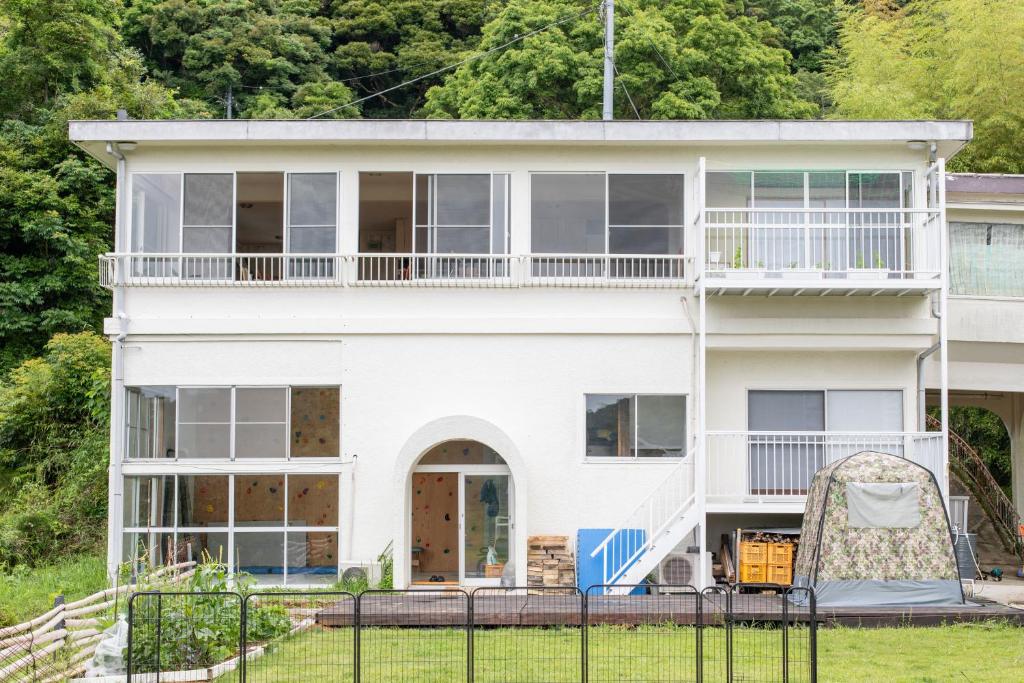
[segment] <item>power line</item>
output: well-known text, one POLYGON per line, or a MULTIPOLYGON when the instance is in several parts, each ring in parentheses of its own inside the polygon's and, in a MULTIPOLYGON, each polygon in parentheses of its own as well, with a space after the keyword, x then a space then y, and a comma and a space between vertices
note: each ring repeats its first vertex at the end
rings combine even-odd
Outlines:
MULTIPOLYGON (((644 32, 643 34, 645 38, 657 55, 659 59, 677 81, 679 77, 671 65, 663 55, 648 33, 644 32)), ((632 16, 636 16, 633 12, 624 6, 621 7, 632 16)))
POLYGON ((615 75, 619 78, 619 85, 621 85, 626 95, 628 101, 638 120, 642 119, 640 114, 632 99, 627 87, 626 88, 625 82, 621 80, 621 76, 614 62, 612 64, 615 75))
POLYGON ((583 10, 575 15, 565 17, 522 35, 517 35, 511 40, 485 51, 433 71, 363 97, 325 111, 307 118, 315 119, 347 107, 350 107, 411 84, 456 68, 504 49, 515 43, 554 27, 585 16, 598 10, 600 5, 583 10))

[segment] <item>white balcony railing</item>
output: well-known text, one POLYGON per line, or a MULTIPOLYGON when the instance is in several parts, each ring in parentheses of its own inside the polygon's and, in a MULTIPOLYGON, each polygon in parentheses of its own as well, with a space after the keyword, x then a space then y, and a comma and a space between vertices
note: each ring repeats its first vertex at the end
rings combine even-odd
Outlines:
POLYGON ((724 209, 706 209, 703 215, 706 275, 710 278, 763 279, 811 279, 846 280, 928 280, 940 277, 941 214, 933 209, 724 209))
POLYGON ((863 451, 876 451, 904 457, 931 470, 942 486, 945 480, 944 452, 941 432, 889 433, 791 432, 731 432, 713 431, 707 433, 707 493, 709 500, 724 499, 738 501, 779 499, 805 496, 814 473, 821 468, 842 458, 863 451))
POLYGON ((396 287, 603 287, 626 288, 681 287, 691 285, 691 257, 679 255, 598 255, 566 254, 525 255, 459 254, 175 254, 129 253, 101 255, 99 265, 99 281, 103 287, 198 287, 221 286, 244 287, 323 286, 396 287))

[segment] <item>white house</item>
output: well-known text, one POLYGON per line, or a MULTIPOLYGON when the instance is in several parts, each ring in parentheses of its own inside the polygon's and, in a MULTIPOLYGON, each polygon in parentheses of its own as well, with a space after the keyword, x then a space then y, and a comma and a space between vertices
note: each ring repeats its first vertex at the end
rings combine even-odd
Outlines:
POLYGON ((116 248, 101 259, 101 282, 114 292, 106 332, 114 342, 110 486, 109 561, 111 568, 143 549, 162 561, 208 551, 268 583, 308 584, 335 581, 339 567, 371 560, 392 543, 396 586, 441 580, 469 585, 526 580, 528 538, 598 529, 608 538, 596 554, 607 582, 635 583, 681 543, 717 552, 722 534, 739 526, 798 526, 809 477, 826 462, 866 448, 894 453, 927 465, 947 487, 945 433, 924 431, 925 384, 945 408, 949 347, 945 161, 972 137, 970 122, 918 121, 469 122, 465 121, 129 121, 72 121, 70 139, 118 173, 116 248))

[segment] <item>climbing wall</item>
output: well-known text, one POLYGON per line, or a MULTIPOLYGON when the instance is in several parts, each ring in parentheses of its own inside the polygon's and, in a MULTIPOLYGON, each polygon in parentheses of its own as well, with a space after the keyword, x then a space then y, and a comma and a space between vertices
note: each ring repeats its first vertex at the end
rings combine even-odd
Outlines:
POLYGON ((454 572, 458 571, 458 473, 413 473, 412 484, 412 546, 423 548, 419 555, 420 564, 418 571, 423 573, 454 572))

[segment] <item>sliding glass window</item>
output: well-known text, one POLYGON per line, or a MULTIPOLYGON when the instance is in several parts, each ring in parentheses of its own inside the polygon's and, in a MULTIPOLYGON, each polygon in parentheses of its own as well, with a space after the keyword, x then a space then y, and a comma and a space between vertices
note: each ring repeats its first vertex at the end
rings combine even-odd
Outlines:
MULTIPOLYGON (((315 254, 326 255, 336 253, 337 244, 338 173, 293 173, 288 175, 288 217, 286 251, 291 254, 315 254)), ((334 276, 334 259, 304 256, 289 258, 288 277, 314 278, 334 276)))
POLYGON ((167 475, 124 478, 125 502, 122 557, 125 562, 159 564, 210 559, 229 565, 231 571, 248 573, 262 584, 330 584, 338 577, 339 481, 338 474, 232 474, 167 475))
POLYGON ((195 459, 270 459, 336 457, 340 456, 340 388, 326 387, 131 387, 126 390, 124 456, 126 460, 162 458, 195 459))
POLYGON ((686 397, 682 395, 591 394, 586 396, 586 457, 682 457, 686 451, 686 397))

